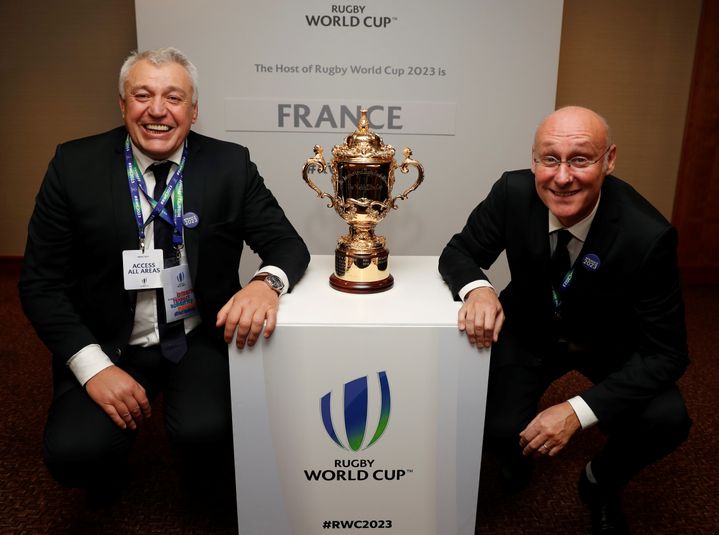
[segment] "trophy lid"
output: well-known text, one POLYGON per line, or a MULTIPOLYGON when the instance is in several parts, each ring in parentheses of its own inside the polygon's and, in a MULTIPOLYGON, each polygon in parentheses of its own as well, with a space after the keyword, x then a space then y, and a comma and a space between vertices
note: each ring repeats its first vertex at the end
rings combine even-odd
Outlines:
POLYGON ((369 129, 369 121, 367 117, 367 110, 361 110, 357 130, 346 138, 345 144, 341 145, 335 145, 332 152, 335 159, 341 161, 356 161, 381 163, 393 160, 395 152, 395 149, 390 145, 384 145, 381 137, 376 134, 369 129))

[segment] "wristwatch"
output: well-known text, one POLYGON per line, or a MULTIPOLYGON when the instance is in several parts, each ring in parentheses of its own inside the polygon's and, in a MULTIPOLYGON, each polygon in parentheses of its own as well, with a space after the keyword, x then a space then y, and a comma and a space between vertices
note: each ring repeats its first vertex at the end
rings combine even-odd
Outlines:
POLYGON ((263 281, 272 289, 277 292, 280 296, 285 286, 282 280, 279 276, 272 274, 262 272, 264 273, 259 273, 252 278, 250 282, 259 280, 263 281))

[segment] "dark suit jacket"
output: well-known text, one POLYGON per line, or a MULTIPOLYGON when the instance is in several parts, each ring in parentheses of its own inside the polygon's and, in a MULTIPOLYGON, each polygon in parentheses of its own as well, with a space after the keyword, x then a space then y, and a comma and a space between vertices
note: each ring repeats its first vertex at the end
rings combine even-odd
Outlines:
MULTIPOLYGON (((573 342, 590 349, 589 364, 602 380, 581 395, 602 422, 610 422, 624 411, 634 408, 674 382, 682 374, 688 363, 683 305, 676 257, 677 233, 663 216, 629 185, 614 176, 607 176, 602 188, 600 203, 585 243, 576 263, 571 285, 562 295, 563 332, 573 342), (601 263, 596 270, 587 269, 581 262, 588 253, 596 255, 601 263)), ((484 272, 505 249, 511 274, 511 282, 500 296, 507 320, 506 327, 500 334, 517 333, 519 351, 492 353, 493 366, 545 357, 557 341, 557 323, 554 318, 549 269, 548 210, 536 193, 533 174, 529 170, 506 172, 493 187, 489 195, 471 214, 463 231, 452 238, 440 257, 440 271, 454 295, 468 282, 487 278, 484 272)))
MULTIPOLYGON (((133 214, 122 150, 127 131, 122 127, 102 134, 59 145, 43 181, 29 226, 24 266, 19 285, 23 308, 59 365, 87 344, 98 343, 112 359, 119 357, 129 338, 134 316, 134 295, 123 288, 122 250, 139 248, 137 227, 133 214)), ((188 139, 188 155, 184 173, 184 211, 198 214, 200 223, 194 228, 185 228, 184 239, 189 267, 204 328, 214 329, 216 313, 240 287, 238 268, 244 241, 261 256, 264 265, 274 265, 284 269, 292 285, 300 278, 310 260, 307 248, 264 183, 246 148, 190 132, 188 139)))

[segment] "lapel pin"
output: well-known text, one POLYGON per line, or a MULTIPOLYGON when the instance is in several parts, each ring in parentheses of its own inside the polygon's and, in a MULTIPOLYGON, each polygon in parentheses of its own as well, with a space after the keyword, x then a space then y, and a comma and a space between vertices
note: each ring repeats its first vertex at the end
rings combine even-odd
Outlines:
POLYGON ((187 212, 183 214, 183 225, 188 228, 195 228, 199 223, 199 217, 196 213, 192 212, 187 212))
POLYGON ((599 258, 596 254, 586 254, 582 259, 582 266, 587 270, 592 272, 597 271, 600 266, 601 262, 599 258))

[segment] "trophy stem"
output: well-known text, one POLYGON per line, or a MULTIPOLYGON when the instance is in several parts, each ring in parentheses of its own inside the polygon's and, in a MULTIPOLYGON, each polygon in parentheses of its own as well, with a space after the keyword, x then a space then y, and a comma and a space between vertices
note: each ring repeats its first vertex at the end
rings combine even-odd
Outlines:
POLYGON ((373 226, 367 227, 360 227, 350 226, 350 233, 339 238, 335 254, 335 271, 330 277, 330 286, 337 290, 350 293, 375 293, 389 290, 393 285, 393 278, 388 269, 388 260, 389 252, 385 246, 385 241, 383 237, 374 235, 373 226))

